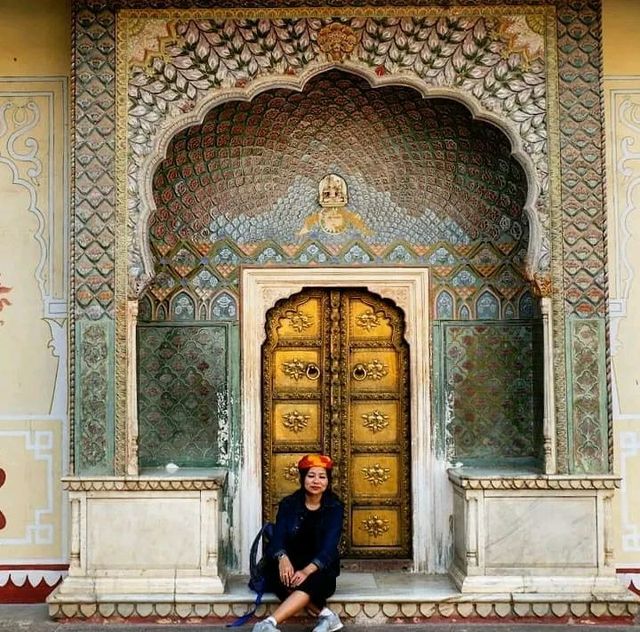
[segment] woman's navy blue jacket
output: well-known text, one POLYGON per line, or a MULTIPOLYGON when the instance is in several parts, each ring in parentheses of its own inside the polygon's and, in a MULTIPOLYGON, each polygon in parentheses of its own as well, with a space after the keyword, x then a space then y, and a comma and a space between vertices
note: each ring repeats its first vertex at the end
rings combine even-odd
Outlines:
MULTIPOLYGON (((336 495, 328 491, 323 494, 319 510, 318 532, 321 536, 319 546, 312 561, 319 569, 325 569, 336 576, 340 573, 338 548, 342 531, 344 507, 336 495)), ((274 558, 283 552, 287 553, 287 545, 300 527, 305 511, 305 495, 303 490, 298 490, 280 501, 273 535, 268 552, 269 556, 274 558)))

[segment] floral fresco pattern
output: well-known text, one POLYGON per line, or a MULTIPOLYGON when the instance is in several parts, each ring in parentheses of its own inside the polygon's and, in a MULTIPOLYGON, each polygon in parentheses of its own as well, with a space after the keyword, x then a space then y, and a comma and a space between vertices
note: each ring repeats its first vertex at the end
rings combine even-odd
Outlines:
MULTIPOLYGON (((546 90, 543 36, 544 14, 519 22, 511 16, 433 15, 395 17, 256 19, 207 19, 206 12, 191 20, 168 20, 158 15, 159 30, 172 36, 162 36, 157 50, 148 50, 148 37, 140 40, 139 25, 129 24, 127 44, 131 62, 129 85, 129 139, 131 170, 140 168, 165 124, 196 107, 197 103, 223 89, 246 87, 265 73, 287 76, 297 76, 332 57, 322 46, 322 33, 337 23, 356 39, 348 60, 381 76, 410 74, 424 82, 425 87, 453 89, 467 95, 488 111, 507 118, 519 132, 523 146, 537 168, 542 195, 539 212, 544 225, 548 212, 543 202, 548 183, 545 104, 546 90)), ((129 212, 133 225, 137 224, 142 209, 136 180, 132 178, 129 190, 129 212)), ((130 249, 132 278, 143 274, 140 246, 134 238, 130 249)), ((540 265, 548 266, 548 244, 545 236, 540 265)))

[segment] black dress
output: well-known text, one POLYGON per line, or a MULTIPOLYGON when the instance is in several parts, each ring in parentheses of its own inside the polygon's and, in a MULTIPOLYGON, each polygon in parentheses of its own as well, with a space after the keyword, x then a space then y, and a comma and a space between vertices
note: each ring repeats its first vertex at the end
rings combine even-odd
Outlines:
MULTIPOLYGON (((273 560, 269 565, 267 572, 267 581, 268 589, 276 594, 280 600, 284 601, 291 593, 297 590, 307 593, 310 597, 310 601, 320 609, 324 607, 328 598, 336 591, 336 580, 335 573, 330 569, 319 569, 310 574, 301 584, 293 588, 286 586, 280 581, 278 560, 273 560)), ((287 554, 295 571, 305 568, 314 558, 318 549, 318 542, 322 535, 319 531, 318 526, 320 515, 320 510, 310 510, 305 507, 299 527, 288 543, 287 554)))

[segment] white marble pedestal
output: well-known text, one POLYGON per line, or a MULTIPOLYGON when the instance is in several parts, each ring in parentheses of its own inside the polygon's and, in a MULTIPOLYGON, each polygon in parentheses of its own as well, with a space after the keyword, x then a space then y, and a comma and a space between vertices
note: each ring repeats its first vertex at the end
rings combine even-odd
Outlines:
POLYGON ((606 596, 619 595, 627 591, 615 578, 611 514, 613 496, 620 480, 613 476, 583 477, 527 474, 523 475, 504 474, 462 468, 449 471, 454 492, 454 558, 450 574, 462 593, 537 593, 606 596))
POLYGON ((211 470, 191 474, 181 470, 179 475, 165 474, 134 477, 67 478, 62 481, 68 490, 71 507, 71 557, 68 577, 48 598, 49 605, 75 603, 92 604, 114 602, 137 595, 159 602, 178 603, 225 592, 225 579, 220 558, 221 542, 221 495, 226 476, 225 471, 211 470))

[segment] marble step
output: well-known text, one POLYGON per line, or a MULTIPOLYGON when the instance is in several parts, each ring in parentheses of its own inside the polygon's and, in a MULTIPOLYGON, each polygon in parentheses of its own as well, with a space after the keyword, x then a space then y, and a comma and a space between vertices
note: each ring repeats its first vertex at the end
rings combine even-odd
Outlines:
MULTIPOLYGON (((608 595, 545 593, 498 593, 484 594, 460 593, 448 575, 423 575, 399 572, 373 573, 343 572, 339 578, 337 591, 328 604, 348 623, 371 625, 425 621, 474 621, 487 620, 594 623, 601 622, 632 623, 640 609, 639 597, 630 591, 608 595)), ((253 606, 256 595, 247 588, 247 577, 235 576, 228 580, 226 593, 217 595, 181 595, 178 601, 174 594, 128 595, 126 600, 121 596, 100 595, 98 599, 93 598, 68 600, 54 592, 49 599, 49 615, 55 619, 138 620, 150 621, 228 622, 244 614, 253 606)), ((267 593, 256 613, 259 618, 277 608, 277 597, 267 593)))

